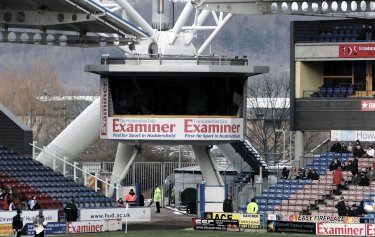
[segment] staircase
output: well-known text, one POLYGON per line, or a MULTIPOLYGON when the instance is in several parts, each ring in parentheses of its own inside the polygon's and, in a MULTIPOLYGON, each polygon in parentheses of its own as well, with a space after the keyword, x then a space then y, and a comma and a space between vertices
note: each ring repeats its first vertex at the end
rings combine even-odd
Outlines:
POLYGON ((270 173, 268 166, 264 160, 262 159, 260 155, 256 150, 250 143, 248 140, 244 140, 246 141, 238 141, 231 143, 231 145, 235 150, 244 160, 244 161, 248 163, 253 171, 254 171, 254 175, 260 175, 261 169, 262 171, 262 175, 263 177, 267 177, 270 173))

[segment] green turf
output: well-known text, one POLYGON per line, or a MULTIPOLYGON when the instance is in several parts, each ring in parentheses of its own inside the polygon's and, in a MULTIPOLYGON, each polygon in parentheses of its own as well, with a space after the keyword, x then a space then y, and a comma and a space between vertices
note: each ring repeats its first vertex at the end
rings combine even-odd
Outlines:
MULTIPOLYGON (((131 231, 130 229, 126 235, 124 231, 118 232, 111 232, 83 234, 71 234, 67 236, 88 237, 96 237, 100 236, 111 237, 122 237, 126 236, 131 237, 192 237, 196 236, 211 237, 217 237, 224 236, 222 237, 240 236, 263 237, 280 237, 287 236, 286 234, 274 233, 245 232, 236 232, 214 231, 205 231, 183 230, 163 230, 157 229, 159 230, 137 230, 131 231)), ((308 237, 313 235, 301 235, 293 234, 292 237, 308 237)), ((66 235, 62 235, 61 237, 66 237, 66 235)))

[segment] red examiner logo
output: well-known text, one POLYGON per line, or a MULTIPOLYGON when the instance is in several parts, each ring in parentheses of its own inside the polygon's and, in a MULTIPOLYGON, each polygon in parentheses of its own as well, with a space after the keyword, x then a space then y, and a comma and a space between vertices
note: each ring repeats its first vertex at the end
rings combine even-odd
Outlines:
POLYGON ((128 124, 124 123, 121 123, 120 119, 113 119, 113 129, 112 127, 113 132, 117 132, 132 133, 136 132, 149 133, 171 133, 175 132, 176 124, 161 124, 141 123, 132 123, 128 124))
POLYGON ((209 124, 202 124, 194 123, 192 119, 185 119, 184 122, 184 132, 187 133, 238 133, 240 128, 240 125, 236 124, 219 124, 215 123, 209 124))

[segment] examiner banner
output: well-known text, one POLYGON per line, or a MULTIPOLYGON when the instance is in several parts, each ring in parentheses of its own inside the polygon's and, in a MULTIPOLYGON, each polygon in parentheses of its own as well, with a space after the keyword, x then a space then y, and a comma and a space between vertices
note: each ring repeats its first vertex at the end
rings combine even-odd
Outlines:
POLYGON ((243 118, 154 118, 132 117, 127 117, 123 118, 117 117, 109 117, 107 126, 108 130, 105 137, 109 139, 132 140, 243 140, 243 118))

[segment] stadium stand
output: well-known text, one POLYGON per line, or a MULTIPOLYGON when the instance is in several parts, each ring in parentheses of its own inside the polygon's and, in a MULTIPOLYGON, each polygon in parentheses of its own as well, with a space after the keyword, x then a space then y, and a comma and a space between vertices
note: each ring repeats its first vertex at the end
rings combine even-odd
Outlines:
POLYGON ((34 160, 29 156, 18 155, 15 151, 9 150, 5 147, 0 145, 0 188, 11 188, 21 201, 29 200, 31 197, 36 196, 41 208, 50 209, 58 209, 62 210, 63 206, 68 203, 71 198, 75 199, 77 206, 81 208, 104 207, 116 207, 116 202, 114 199, 105 197, 102 193, 93 191, 86 187, 73 181, 73 179, 65 177, 62 174, 55 172, 49 167, 45 167, 39 162, 34 160))

